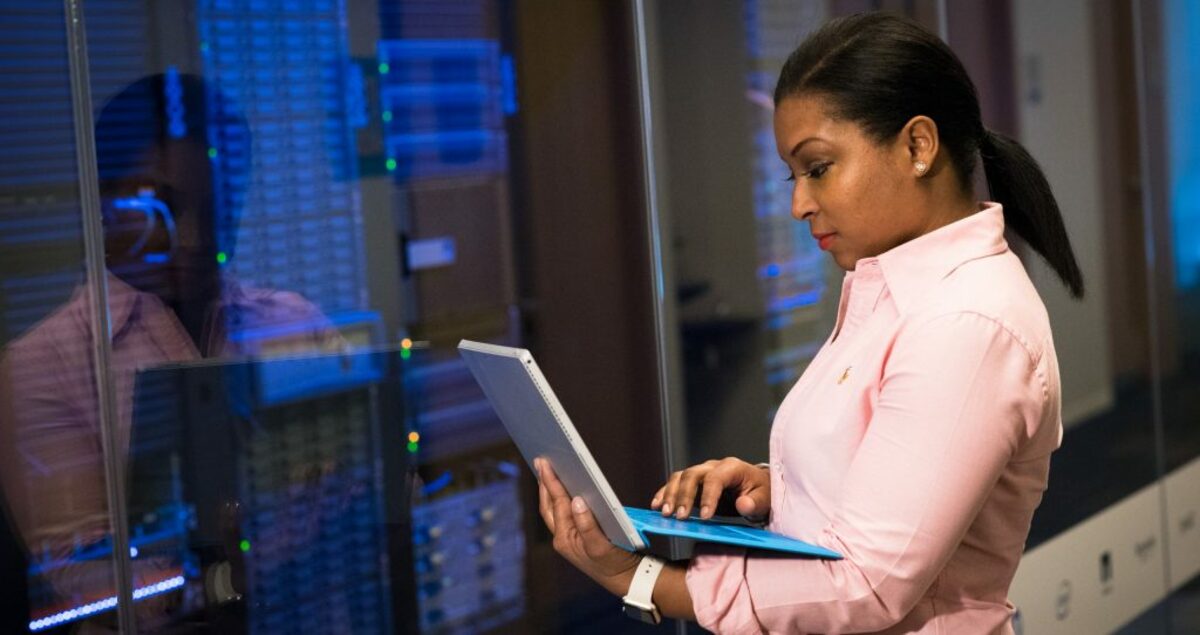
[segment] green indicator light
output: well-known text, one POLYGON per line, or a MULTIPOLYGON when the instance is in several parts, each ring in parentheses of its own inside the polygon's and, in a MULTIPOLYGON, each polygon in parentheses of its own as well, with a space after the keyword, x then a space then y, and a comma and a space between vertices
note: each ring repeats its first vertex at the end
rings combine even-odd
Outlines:
POLYGON ((392 121, 393 115, 391 110, 382 112, 382 118, 384 122, 388 122, 392 121))
POLYGON ((214 159, 217 157, 218 153, 217 149, 211 146, 208 150, 208 156, 210 159, 214 159))
POLYGON ((208 52, 209 50, 209 44, 206 42, 201 42, 200 45, 200 50, 203 52, 208 52))
POLYGON ((390 69, 390 65, 385 62, 379 65, 379 74, 385 74, 389 73, 390 69))
POLYGON ((386 167, 388 171, 394 171, 397 166, 397 161, 393 158, 388 158, 386 162, 386 167))
POLYGON ((250 541, 244 539, 239 542, 239 547, 242 552, 249 552, 251 547, 250 541))
POLYGON ((216 261, 220 264, 225 264, 228 258, 226 252, 218 252, 216 255, 216 261))
POLYGON ((403 349, 400 353, 402 359, 408 359, 410 358, 412 354, 411 349, 403 349))
POLYGON ((407 445, 407 450, 411 453, 416 453, 418 450, 418 444, 414 442, 409 442, 407 445))

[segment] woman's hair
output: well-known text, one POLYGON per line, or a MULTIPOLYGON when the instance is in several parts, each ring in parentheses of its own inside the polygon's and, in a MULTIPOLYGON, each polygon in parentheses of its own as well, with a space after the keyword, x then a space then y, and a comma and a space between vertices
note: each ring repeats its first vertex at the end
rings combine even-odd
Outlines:
POLYGON ((786 60, 774 93, 775 105, 792 96, 815 95, 825 99, 837 118, 859 124, 869 137, 880 143, 892 140, 914 116, 925 115, 936 123, 941 144, 947 152, 964 190, 969 189, 979 153, 992 198, 1003 205, 1006 224, 1048 262, 1076 298, 1082 297, 1085 284, 1072 250, 1057 203, 1039 165, 1017 141, 983 127, 976 90, 964 67, 947 45, 915 22, 897 15, 875 12, 834 19, 807 38, 786 60))

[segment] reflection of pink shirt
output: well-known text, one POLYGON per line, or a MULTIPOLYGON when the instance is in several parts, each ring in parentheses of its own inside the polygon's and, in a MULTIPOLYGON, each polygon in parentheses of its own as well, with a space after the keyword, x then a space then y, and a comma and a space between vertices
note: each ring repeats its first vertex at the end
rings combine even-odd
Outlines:
MULTIPOLYGON (((57 552, 67 551, 74 542, 90 542, 108 534, 107 500, 101 450, 99 406, 94 372, 91 329, 92 313, 87 289, 80 286, 69 301, 7 347, 3 355, 0 379, 10 396, 0 400, 5 421, 0 422, 5 439, 12 439, 15 458, 1 466, 10 507, 31 552, 45 547, 57 552)), ((172 312, 152 295, 142 293, 110 274, 107 279, 112 330, 112 368, 118 418, 117 439, 123 449, 128 442, 135 370, 140 367, 197 359, 201 356, 172 312)))
MULTIPOLYGON (((109 529, 91 329, 92 313, 86 288, 79 287, 69 301, 11 344, 0 355, 0 447, 0 477, 9 507, 30 551, 68 552, 75 544, 100 539, 109 529)), ((242 287, 227 281, 220 301, 210 314, 206 350, 199 352, 173 312, 154 295, 137 290, 110 273, 107 280, 112 339, 110 359, 117 413, 116 438, 122 458, 128 450, 136 371, 158 365, 199 359, 202 354, 221 357, 263 354, 264 341, 230 341, 227 336, 240 330, 291 326, 287 334, 268 343, 278 350, 334 350, 343 343, 335 328, 314 304, 293 292, 242 287)))
POLYGON ((1046 312, 1022 265, 1005 243, 1002 208, 993 202, 974 215, 913 240, 875 258, 862 259, 845 278, 835 331, 782 403, 770 436, 772 507, 770 529, 817 543, 845 555, 841 561, 787 559, 730 549, 710 549, 693 559, 686 578, 699 622, 711 630, 735 633, 1010 633, 1012 608, 1006 594, 1023 550, 1032 517, 1046 487, 1051 453, 1061 442, 1060 391, 1058 368, 1046 312))

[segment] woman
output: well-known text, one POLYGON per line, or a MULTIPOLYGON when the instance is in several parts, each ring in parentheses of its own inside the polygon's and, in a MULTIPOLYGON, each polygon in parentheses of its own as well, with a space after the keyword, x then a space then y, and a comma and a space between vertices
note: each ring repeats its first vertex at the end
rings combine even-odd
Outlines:
POLYGON ((652 588, 652 602, 667 616, 691 619, 716 632, 1009 633, 1012 609, 1006 598, 1036 508, 1046 487, 1050 455, 1061 441, 1060 392, 1057 363, 1046 312, 1022 265, 1004 240, 1006 225, 1049 263, 1077 298, 1084 288, 1055 200, 1039 167, 1016 142, 983 128, 976 92, 961 63, 941 41, 908 19, 872 13, 833 21, 807 39, 787 60, 776 87, 774 125, 778 151, 795 182, 791 211, 846 273, 835 331, 779 408, 769 441, 771 464, 759 467, 731 458, 698 465, 674 474, 652 500, 652 507, 683 517, 694 511, 708 518, 723 495, 731 496, 744 516, 769 518, 769 529, 824 545, 846 556, 841 560, 791 559, 727 548, 702 550, 688 563, 667 563, 615 549, 604 537, 581 499, 571 500, 545 461, 538 461, 542 514, 562 555, 617 596, 652 588), (977 154, 982 161, 993 203, 978 203, 973 185, 977 154))

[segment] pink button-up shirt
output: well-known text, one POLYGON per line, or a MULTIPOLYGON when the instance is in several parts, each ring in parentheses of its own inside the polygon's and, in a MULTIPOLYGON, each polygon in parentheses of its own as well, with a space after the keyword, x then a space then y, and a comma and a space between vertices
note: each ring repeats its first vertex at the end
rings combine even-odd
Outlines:
POLYGON ((1006 594, 1022 553, 1032 517, 1046 487, 1051 453, 1061 442, 1060 387, 1057 363, 1046 311, 1020 260, 1007 248, 1002 207, 991 202, 975 214, 859 263, 845 278, 835 331, 781 404, 770 437, 771 518, 769 528, 840 552, 846 558, 835 561, 782 558, 730 549, 710 549, 693 559, 686 576, 699 623, 714 631, 736 633, 1011 633, 1012 608, 1006 594))

